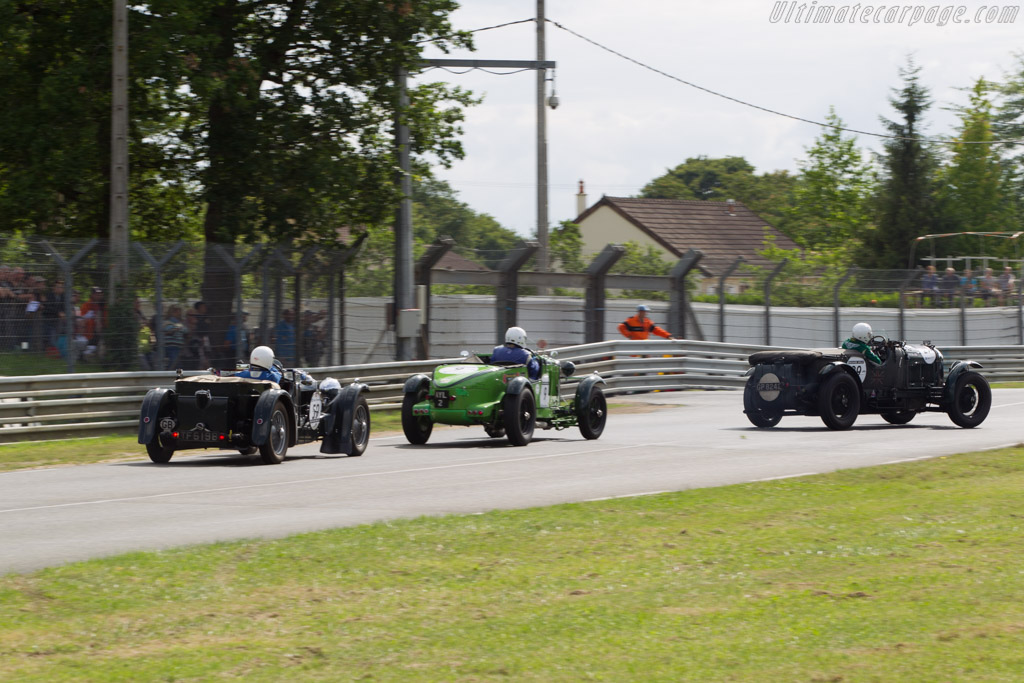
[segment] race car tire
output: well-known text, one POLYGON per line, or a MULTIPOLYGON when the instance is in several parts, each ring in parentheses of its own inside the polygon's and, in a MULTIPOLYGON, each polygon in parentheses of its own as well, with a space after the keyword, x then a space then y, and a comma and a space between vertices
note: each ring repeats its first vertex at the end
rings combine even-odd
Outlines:
POLYGON ((429 417, 421 416, 414 416, 412 411, 415 405, 423 401, 428 393, 427 387, 422 387, 416 391, 404 394, 401 416, 403 431, 409 443, 417 445, 425 444, 431 435, 433 424, 429 417))
POLYGON ((505 430, 504 426, 499 426, 493 427, 489 426, 485 426, 485 431, 489 437, 494 438, 501 438, 505 437, 505 430))
POLYGON ((824 424, 829 428, 835 430, 842 430, 849 429, 854 423, 858 415, 860 406, 860 393, 856 380, 845 372, 835 371, 824 381, 819 392, 818 401, 819 413, 824 424))
POLYGON ((515 446, 526 446, 532 439, 536 424, 535 400, 532 390, 525 388, 519 394, 507 394, 503 399, 503 408, 505 429, 509 442, 515 446))
POLYGON ((600 437, 605 427, 607 419, 607 403, 603 390, 598 386, 593 386, 586 406, 576 406, 578 423, 581 434, 585 439, 594 440, 600 437))
POLYGON ((990 410, 992 400, 990 387, 988 381, 979 373, 972 371, 962 373, 956 378, 951 403, 948 408, 947 412, 951 420, 960 427, 971 428, 978 426, 985 420, 990 410))
POLYGON ((748 382, 744 389, 744 410, 748 419, 754 426, 764 429, 771 428, 777 425, 781 420, 782 414, 766 410, 758 405, 758 397, 755 389, 752 383, 748 382))
POLYGON ((243 449, 239 449, 239 453, 244 456, 250 456, 254 455, 260 450, 255 446, 251 446, 243 449))
POLYGON ((370 412, 366 398, 360 395, 353 408, 351 436, 352 442, 352 447, 349 457, 357 457, 362 455, 367 448, 371 429, 370 412))
POLYGON ((899 411, 885 412, 880 415, 887 422, 894 425, 904 425, 909 423, 918 414, 914 411, 910 410, 901 410, 899 411))
POLYGON ((281 464, 285 459, 289 442, 289 422, 287 414, 287 407, 283 401, 279 400, 275 404, 269 419, 270 432, 265 442, 259 446, 259 451, 262 461, 266 464, 281 464))
POLYGON ((146 444, 147 452, 151 461, 157 464, 167 464, 171 459, 175 450, 173 446, 165 444, 161 441, 161 436, 158 431, 153 437, 151 441, 146 444))

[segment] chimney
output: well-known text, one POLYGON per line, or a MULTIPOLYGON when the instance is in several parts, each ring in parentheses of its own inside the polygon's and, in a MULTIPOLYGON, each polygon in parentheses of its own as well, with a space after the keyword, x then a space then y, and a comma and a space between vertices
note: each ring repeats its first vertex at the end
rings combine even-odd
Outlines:
POLYGON ((586 204, 587 197, 584 191, 584 180, 579 180, 579 191, 576 196, 577 200, 577 216, 582 215, 585 211, 587 207, 586 204))
POLYGON ((734 209, 735 205, 735 200, 730 198, 726 200, 727 210, 727 215, 735 215, 734 209))

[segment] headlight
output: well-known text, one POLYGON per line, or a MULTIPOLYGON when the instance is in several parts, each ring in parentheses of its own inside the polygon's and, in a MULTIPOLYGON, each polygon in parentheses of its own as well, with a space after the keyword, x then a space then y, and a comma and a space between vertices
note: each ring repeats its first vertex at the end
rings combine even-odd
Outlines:
POLYGON ((319 389, 321 393, 330 399, 333 398, 339 394, 341 390, 340 382, 334 378, 328 377, 320 382, 319 389))

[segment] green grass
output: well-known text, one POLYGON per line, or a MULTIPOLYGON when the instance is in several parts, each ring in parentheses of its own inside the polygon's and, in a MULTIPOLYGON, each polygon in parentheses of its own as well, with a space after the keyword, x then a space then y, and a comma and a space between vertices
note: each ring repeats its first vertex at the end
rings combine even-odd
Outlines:
POLYGON ((205 681, 218 679, 332 681, 1020 681, 1024 672, 1024 449, 1016 448, 812 477, 528 510, 396 521, 308 534, 281 540, 228 543, 156 553, 140 553, 0 578, 0 679, 7 681, 205 681))
MULTIPOLYGON (((41 353, 13 351, 0 353, 0 376, 30 376, 68 373, 67 362, 64 358, 49 358, 41 353)), ((75 373, 92 373, 110 371, 100 364, 80 362, 76 364, 75 373)))

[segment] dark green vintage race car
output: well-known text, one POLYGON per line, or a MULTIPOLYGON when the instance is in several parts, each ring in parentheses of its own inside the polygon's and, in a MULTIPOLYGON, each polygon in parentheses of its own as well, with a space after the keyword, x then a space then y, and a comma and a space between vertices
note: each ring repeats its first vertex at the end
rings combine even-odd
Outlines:
POLYGON ((411 377, 405 382, 402 415, 403 432, 411 444, 423 444, 428 441, 434 424, 483 426, 488 435, 495 438, 507 437, 511 445, 522 446, 530 442, 536 428, 559 430, 577 426, 585 439, 598 439, 603 432, 607 418, 607 405, 602 385, 605 381, 595 372, 578 382, 573 400, 562 399, 559 392, 561 379, 573 375, 576 366, 569 361, 556 362, 553 355, 533 354, 541 363, 540 377, 534 381, 529 378, 526 365, 521 364, 507 365, 490 362, 490 354, 473 355, 463 351, 463 362, 438 366, 431 376, 422 373, 411 377))

